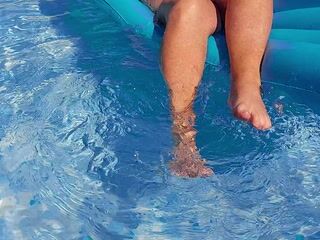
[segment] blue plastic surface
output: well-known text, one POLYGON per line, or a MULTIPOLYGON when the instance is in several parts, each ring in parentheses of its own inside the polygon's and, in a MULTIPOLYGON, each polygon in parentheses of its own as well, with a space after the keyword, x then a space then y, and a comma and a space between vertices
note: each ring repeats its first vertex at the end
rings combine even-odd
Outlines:
MULTIPOLYGON (((320 92, 320 66, 319 62, 320 56, 320 1, 312 0, 307 1, 297 0, 288 1, 278 0, 275 5, 273 28, 270 37, 269 44, 267 48, 262 66, 262 75, 265 80, 277 81, 297 87, 311 89, 320 92)), ((156 33, 154 24, 152 11, 146 6, 138 0, 102 0, 106 3, 123 19, 125 23, 131 26, 138 32, 151 39, 156 33)), ((228 58, 225 41, 224 37, 214 35, 209 38, 208 45, 207 64, 220 65, 228 62, 228 58)))

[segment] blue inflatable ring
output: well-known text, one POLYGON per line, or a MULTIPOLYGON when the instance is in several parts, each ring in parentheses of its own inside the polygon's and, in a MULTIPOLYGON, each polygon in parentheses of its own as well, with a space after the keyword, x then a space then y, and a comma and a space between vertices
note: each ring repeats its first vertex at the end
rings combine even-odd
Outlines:
MULTIPOLYGON (((276 0, 274 3, 274 20, 271 34, 262 65, 262 76, 264 80, 320 92, 320 0, 276 0)), ((161 39, 161 35, 157 29, 153 21, 154 15, 150 9, 138 0, 101 0, 112 8, 119 17, 139 33, 149 38, 161 39)), ((226 64, 228 60, 228 56, 224 36, 220 34, 215 34, 209 38, 208 44, 207 63, 217 66, 226 64)))

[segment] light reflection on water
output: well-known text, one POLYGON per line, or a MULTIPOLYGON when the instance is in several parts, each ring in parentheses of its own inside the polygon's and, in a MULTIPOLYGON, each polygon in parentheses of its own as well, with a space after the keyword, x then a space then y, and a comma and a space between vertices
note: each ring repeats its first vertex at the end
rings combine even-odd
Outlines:
POLYGON ((170 176, 167 167, 173 143, 170 131, 170 115, 165 85, 158 69, 158 50, 156 44, 138 36, 117 22, 109 9, 102 9, 95 3, 83 3, 79 1, 42 1, 1 1, 0 6, 0 62, 2 70, 0 74, 0 138, 0 239, 214 239, 291 239, 304 235, 308 239, 320 239, 319 184, 320 110, 318 104, 320 96, 314 93, 269 83, 265 83, 265 99, 275 127, 270 132, 259 132, 232 118, 226 104, 228 89, 228 75, 224 70, 218 71, 207 68, 196 103, 198 137, 197 141, 202 154, 216 173, 212 178, 185 180, 170 176), (283 104, 283 113, 279 112, 274 105, 279 103, 283 104))

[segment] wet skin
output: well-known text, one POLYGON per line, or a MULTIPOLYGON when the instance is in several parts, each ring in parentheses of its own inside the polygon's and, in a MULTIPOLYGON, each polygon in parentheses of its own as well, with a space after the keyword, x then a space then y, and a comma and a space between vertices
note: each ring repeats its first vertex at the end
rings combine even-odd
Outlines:
POLYGON ((261 61, 265 50, 272 23, 273 5, 272 0, 177 0, 149 0, 149 4, 157 11, 157 18, 166 25, 162 46, 161 55, 162 72, 169 88, 172 108, 173 124, 173 131, 177 141, 174 153, 174 160, 171 164, 171 169, 175 175, 187 177, 205 177, 212 174, 212 170, 206 167, 197 150, 194 138, 196 133, 193 127, 193 121, 186 120, 194 118, 192 106, 196 91, 202 77, 206 57, 208 37, 216 31, 222 23, 221 18, 224 24, 230 60, 231 80, 231 89, 228 102, 235 117, 248 122, 261 131, 271 128, 271 121, 261 97, 260 90, 261 83, 260 70, 261 61), (190 129, 189 134, 184 129, 190 129))

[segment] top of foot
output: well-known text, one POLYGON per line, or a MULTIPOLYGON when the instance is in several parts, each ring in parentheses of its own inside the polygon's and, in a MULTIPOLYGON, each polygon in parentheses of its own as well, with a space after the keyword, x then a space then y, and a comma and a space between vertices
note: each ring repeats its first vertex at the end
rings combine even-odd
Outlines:
POLYGON ((233 84, 229 98, 229 104, 232 110, 234 115, 241 120, 246 121, 252 124, 256 128, 260 130, 266 130, 271 128, 272 124, 269 116, 267 112, 261 96, 260 89, 260 85, 250 84, 233 84))

